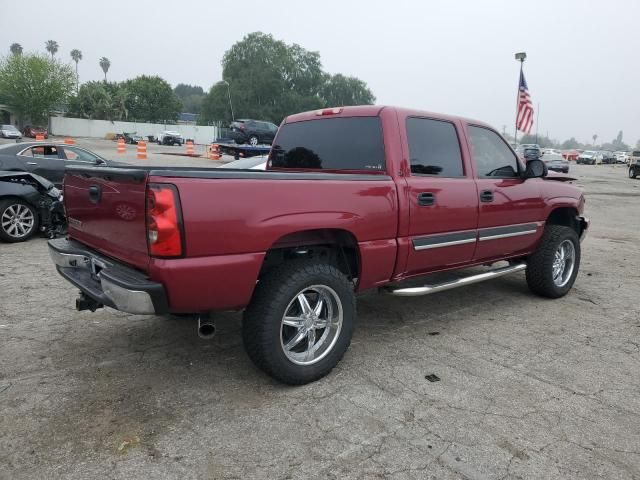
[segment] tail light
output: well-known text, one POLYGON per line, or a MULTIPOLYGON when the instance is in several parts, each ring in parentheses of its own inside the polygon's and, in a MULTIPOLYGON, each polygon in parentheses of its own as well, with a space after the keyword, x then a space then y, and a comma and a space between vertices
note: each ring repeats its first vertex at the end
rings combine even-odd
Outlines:
POLYGON ((147 200, 146 217, 148 245, 150 255, 160 257, 175 257, 182 256, 184 252, 183 243, 184 238, 180 203, 176 186, 169 184, 148 184, 146 196, 147 200))
POLYGON ((334 108, 329 108, 318 110, 316 111, 316 115, 321 116, 325 116, 339 114, 341 113, 342 109, 341 107, 336 107, 334 108))

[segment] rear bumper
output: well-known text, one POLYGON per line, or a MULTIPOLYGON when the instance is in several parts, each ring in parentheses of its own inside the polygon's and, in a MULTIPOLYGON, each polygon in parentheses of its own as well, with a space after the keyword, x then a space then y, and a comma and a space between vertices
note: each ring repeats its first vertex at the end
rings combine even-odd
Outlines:
POLYGON ((59 273, 82 292, 99 304, 108 306, 121 311, 136 314, 161 314, 169 311, 166 293, 162 284, 150 280, 142 273, 112 260, 77 242, 62 238, 48 241, 49 253, 59 273))

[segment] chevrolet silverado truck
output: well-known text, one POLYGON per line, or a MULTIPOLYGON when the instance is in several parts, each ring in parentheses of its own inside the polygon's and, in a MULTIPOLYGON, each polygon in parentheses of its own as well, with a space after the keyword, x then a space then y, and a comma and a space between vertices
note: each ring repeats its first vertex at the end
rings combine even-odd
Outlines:
POLYGON ((248 356, 264 372, 287 384, 303 384, 324 377, 340 360, 350 344, 356 315, 356 293, 371 289, 403 297, 424 295, 522 271, 533 293, 555 299, 569 292, 578 274, 581 253, 580 242, 590 224, 583 214, 585 198, 566 176, 549 174, 540 159, 523 164, 501 134, 486 124, 472 120, 395 107, 363 106, 326 109, 292 115, 284 120, 274 140, 266 171, 169 167, 70 167, 66 173, 64 187, 69 236, 48 242, 51 255, 59 273, 81 291, 75 308, 88 311, 105 306, 136 314, 203 314, 198 324, 204 335, 213 332, 207 313, 222 310, 243 310, 242 336, 248 356), (453 272, 456 278, 435 279, 453 272))

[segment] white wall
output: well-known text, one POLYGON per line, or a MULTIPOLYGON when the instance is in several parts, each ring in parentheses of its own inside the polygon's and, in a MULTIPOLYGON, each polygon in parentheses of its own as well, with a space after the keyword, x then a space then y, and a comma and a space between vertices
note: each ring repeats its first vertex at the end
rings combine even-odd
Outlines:
POLYGON ((218 137, 218 127, 212 126, 207 126, 160 124, 112 121, 83 119, 63 117, 50 117, 50 134, 62 136, 104 138, 107 133, 135 133, 145 137, 149 135, 157 136, 161 131, 168 130, 180 132, 185 139, 189 138, 194 140, 196 144, 209 144, 218 137))

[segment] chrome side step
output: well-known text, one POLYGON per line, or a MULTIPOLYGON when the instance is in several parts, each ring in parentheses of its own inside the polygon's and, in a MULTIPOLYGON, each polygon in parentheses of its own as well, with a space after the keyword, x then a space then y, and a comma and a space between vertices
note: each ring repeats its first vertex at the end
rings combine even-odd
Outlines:
POLYGON ((443 283, 418 287, 393 289, 389 288, 383 289, 389 294, 396 296, 411 297, 416 296, 420 296, 443 291, 473 284, 521 271, 526 270, 526 262, 517 264, 466 277, 443 283))

